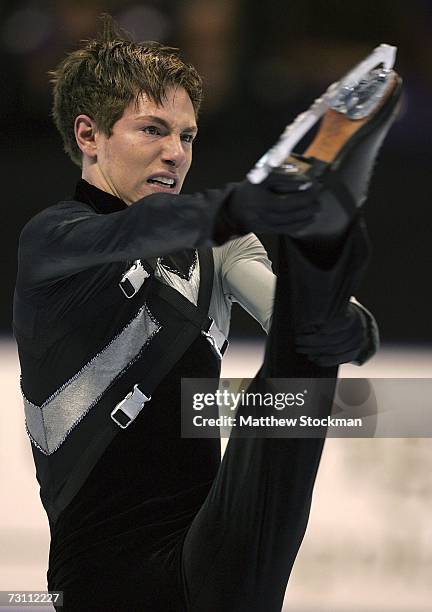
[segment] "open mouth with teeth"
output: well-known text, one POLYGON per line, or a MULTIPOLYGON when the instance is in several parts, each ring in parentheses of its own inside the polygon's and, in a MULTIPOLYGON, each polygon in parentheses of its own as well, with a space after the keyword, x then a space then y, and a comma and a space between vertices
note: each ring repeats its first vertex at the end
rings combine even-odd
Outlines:
POLYGON ((155 177, 149 178, 147 181, 148 183, 157 185, 162 187, 169 188, 173 189, 176 185, 176 179, 161 176, 157 176, 155 177))

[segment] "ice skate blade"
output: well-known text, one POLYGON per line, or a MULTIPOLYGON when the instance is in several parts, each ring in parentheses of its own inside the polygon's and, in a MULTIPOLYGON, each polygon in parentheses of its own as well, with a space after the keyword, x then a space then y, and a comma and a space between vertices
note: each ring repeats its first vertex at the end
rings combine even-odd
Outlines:
MULTIPOLYGON (((332 163, 335 159, 341 150, 355 134, 361 130, 365 125, 373 120, 388 103, 391 103, 392 97, 396 94, 398 98, 399 91, 400 79, 396 73, 392 72, 390 76, 386 90, 374 106, 371 112, 366 116, 360 119, 352 118, 345 110, 341 111, 330 109, 324 114, 317 134, 313 141, 303 154, 306 158, 311 157, 327 163, 332 163)), ((286 162, 295 161, 290 158, 286 162)))
POLYGON ((357 217, 367 197, 369 185, 381 146, 397 115, 402 87, 402 80, 394 72, 391 85, 379 104, 369 116, 359 120, 348 119, 347 115, 329 109, 325 114, 319 130, 314 140, 303 155, 292 154, 283 165, 273 170, 273 174, 282 173, 289 176, 293 190, 299 190, 314 181, 320 189, 317 199, 321 206, 314 219, 308 226, 297 233, 296 238, 307 244, 328 244, 344 235, 351 222, 357 217))
POLYGON ((308 110, 300 114, 291 124, 287 125, 277 142, 262 156, 247 175, 248 180, 254 184, 262 182, 270 172, 284 164, 298 143, 323 116, 329 108, 344 114, 351 119, 359 120, 367 117, 377 108, 387 89, 388 84, 392 79, 392 74, 397 48, 383 43, 378 47, 344 77, 337 82, 332 84, 323 95, 315 100, 308 110))

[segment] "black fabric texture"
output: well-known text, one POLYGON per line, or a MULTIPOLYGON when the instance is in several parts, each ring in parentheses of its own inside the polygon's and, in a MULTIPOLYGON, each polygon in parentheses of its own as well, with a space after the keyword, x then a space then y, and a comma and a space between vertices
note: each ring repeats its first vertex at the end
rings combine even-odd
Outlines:
MULTIPOLYGON (((54 454, 47 456, 32 445, 43 502, 50 520, 51 538, 48 588, 65 590, 65 610, 143 610, 177 610, 182 604, 178 565, 172 566, 184 530, 200 507, 219 466, 221 449, 218 440, 187 440, 180 437, 180 384, 182 376, 203 376, 218 379, 220 365, 207 340, 195 330, 196 339, 158 386, 146 408, 126 430, 120 430, 109 417, 109 412, 145 373, 167 355, 158 352, 167 350, 178 332, 178 342, 183 342, 185 327, 184 308, 174 309, 170 303, 173 294, 181 301, 184 297, 167 286, 168 302, 153 295, 151 288, 157 281, 145 282, 133 299, 127 300, 117 284, 137 253, 127 250, 123 255, 100 219, 130 212, 125 203, 80 180, 71 207, 58 207, 39 236, 34 223, 31 231, 43 243, 28 245, 29 235, 24 233, 21 255, 30 247, 35 248, 35 260, 23 262, 17 284, 14 322, 23 375, 23 392, 38 406, 83 366, 129 323, 145 301, 151 312, 157 312, 162 327, 150 345, 75 428, 54 454), (66 254, 55 250, 56 233, 63 234, 73 260, 79 248, 88 249, 84 268, 67 260, 66 254), (74 233, 76 222, 90 220, 101 224, 101 235, 81 235, 68 236, 68 225, 74 233), (44 257, 44 241, 48 244, 51 260, 47 263, 44 257), (36 279, 28 264, 41 267, 36 279), (92 464, 95 453, 100 457, 89 473, 86 466, 92 464), (108 439, 100 427, 108 420, 108 439), (111 437, 110 428, 116 434, 107 447, 106 443, 111 437), (105 247, 117 249, 110 256, 105 247), (63 485, 67 473, 73 476, 63 485), (100 266, 99 256, 107 261, 100 266)), ((180 276, 188 278, 190 267, 196 259, 196 250, 165 254, 163 263, 180 276)), ((212 291, 212 275, 203 251, 198 305, 201 309, 205 293, 212 291)), ((169 353, 176 354, 177 343, 169 353)))
POLYGON ((219 377, 219 365, 206 340, 201 335, 162 382, 146 408, 127 429, 118 433, 70 504, 59 517, 51 540, 48 577, 50 590, 65 590, 65 610, 93 609, 91 602, 92 592, 96 593, 95 610, 181 610, 182 597, 178 558, 182 538, 207 495, 220 463, 220 445, 217 439, 182 439, 180 433, 180 385, 182 376, 219 377))
MULTIPOLYGON (((180 435, 180 383, 182 377, 218 378, 220 365, 205 338, 200 334, 166 376, 136 420, 112 440, 68 504, 52 524, 47 588, 64 592, 63 612, 279 612, 290 573, 305 532, 311 504, 312 491, 323 447, 324 439, 231 439, 221 465, 218 439, 183 439, 180 435)), ((38 340, 54 361, 56 344, 66 338, 60 334, 76 307, 91 309, 92 320, 104 323, 103 305, 96 309, 97 295, 117 283, 127 261, 143 257, 172 255, 186 238, 176 238, 187 227, 188 239, 202 243, 203 230, 190 223, 194 213, 186 206, 167 227, 165 252, 157 252, 162 236, 155 240, 144 222, 162 227, 166 216, 175 204, 164 198, 148 198, 149 210, 144 210, 145 201, 128 208, 92 189, 87 201, 62 203, 29 225, 21 241, 21 261, 32 253, 43 269, 34 271, 27 260, 20 272, 16 289, 20 300, 16 331, 26 375, 41 356, 38 340), (38 336, 39 325, 50 302, 58 306, 55 344, 38 336), (36 304, 35 321, 25 326, 27 308, 36 304), (28 244, 29 237, 40 235, 44 241, 40 250, 28 244), (73 288, 68 300, 56 304, 63 287, 73 288), (143 224, 141 236, 136 226, 138 217, 143 224), (62 258, 56 257, 61 246, 62 258)), ((357 283, 363 243, 354 230, 346 237, 340 261, 328 271, 317 270, 287 239, 281 237, 274 313, 263 365, 251 388, 265 391, 265 377, 316 376, 331 391, 338 368, 319 368, 294 351, 295 327, 300 323, 317 323, 345 305, 345 297, 357 283), (300 307, 302 299, 312 301, 300 307)), ((104 409, 113 406, 136 376, 132 366, 104 409)), ((23 385, 32 398, 43 396, 35 379, 23 385)), ((51 464, 42 462, 38 476, 49 483, 51 464)), ((185 259, 172 262, 180 274, 185 273, 185 259)), ((47 373, 43 382, 45 393, 54 386, 47 373)), ((90 325, 80 340, 91 343, 90 325)), ((319 407, 322 415, 329 413, 331 401, 319 407)), ((65 352, 67 343, 56 348, 59 359, 65 352)), ((73 359, 80 360, 78 346, 73 359)))

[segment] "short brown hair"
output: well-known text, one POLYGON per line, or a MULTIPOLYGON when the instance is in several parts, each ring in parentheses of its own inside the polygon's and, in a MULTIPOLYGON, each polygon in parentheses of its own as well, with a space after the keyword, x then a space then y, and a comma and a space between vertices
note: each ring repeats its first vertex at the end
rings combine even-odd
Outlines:
POLYGON ((82 155, 74 136, 74 120, 80 114, 86 114, 94 120, 99 130, 108 136, 112 134, 112 126, 122 116, 126 106, 144 92, 157 104, 161 104, 169 87, 183 87, 189 95, 197 117, 202 98, 202 80, 195 68, 181 59, 176 48, 165 46, 156 42, 135 43, 120 29, 109 15, 102 15, 103 29, 97 38, 86 41, 83 47, 68 54, 55 70, 50 73, 54 98, 52 113, 55 124, 62 137, 65 151, 76 165, 82 166, 82 155))

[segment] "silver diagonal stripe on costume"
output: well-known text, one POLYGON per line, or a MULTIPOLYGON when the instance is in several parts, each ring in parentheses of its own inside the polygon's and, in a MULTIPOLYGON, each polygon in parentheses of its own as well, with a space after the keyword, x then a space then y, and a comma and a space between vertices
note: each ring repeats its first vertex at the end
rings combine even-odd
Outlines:
POLYGON ((98 401, 104 392, 117 376, 130 366, 161 328, 160 324, 144 304, 137 314, 111 342, 94 357, 77 373, 40 406, 36 406, 23 395, 27 430, 31 439, 40 450, 48 455, 58 449, 72 430, 86 414, 98 401))

